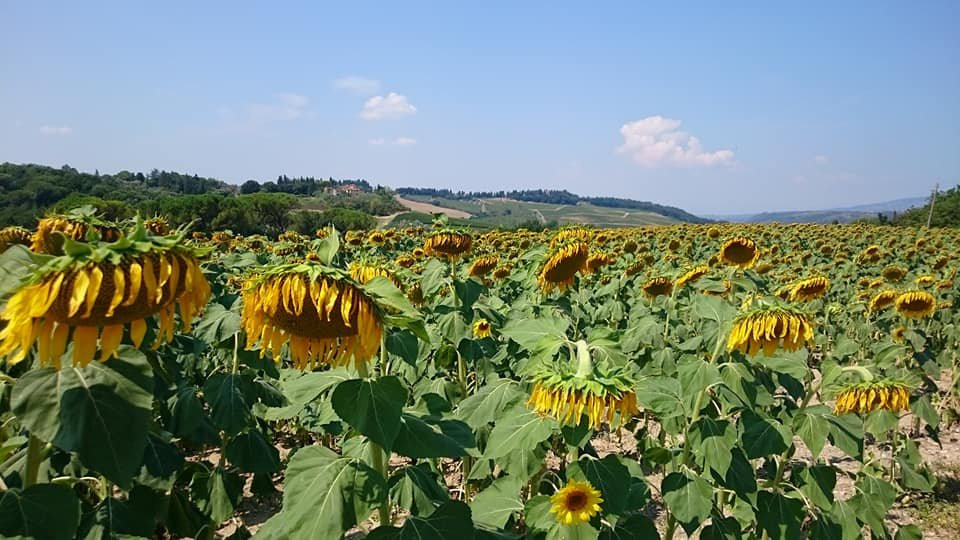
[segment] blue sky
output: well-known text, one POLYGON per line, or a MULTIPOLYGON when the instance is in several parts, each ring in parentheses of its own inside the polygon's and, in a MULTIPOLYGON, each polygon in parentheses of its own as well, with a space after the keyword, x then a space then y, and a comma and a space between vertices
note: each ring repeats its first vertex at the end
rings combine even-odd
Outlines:
POLYGON ((679 206, 699 214, 825 208, 927 194, 935 182, 952 187, 960 177, 960 2, 751 2, 615 3, 511 2, 299 3, 277 2, 50 2, 0 0, 0 161, 33 162, 105 172, 159 168, 216 177, 232 182, 273 179, 279 174, 361 178, 395 187, 410 185, 470 190, 564 188, 580 194, 621 196, 679 206))

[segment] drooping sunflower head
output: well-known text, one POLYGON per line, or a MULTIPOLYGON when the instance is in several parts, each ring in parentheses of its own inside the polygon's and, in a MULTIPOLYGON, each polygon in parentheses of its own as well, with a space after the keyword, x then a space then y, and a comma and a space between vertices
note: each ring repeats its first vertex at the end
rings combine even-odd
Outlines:
POLYGON ((632 254, 636 252, 639 246, 636 241, 632 239, 627 239, 623 244, 622 249, 624 253, 632 254))
POLYGON ((0 229, 0 254, 12 245, 20 245, 29 246, 31 243, 31 239, 32 233, 26 229, 15 226, 12 226, 0 229))
POLYGON ((644 296, 651 300, 659 296, 668 296, 673 293, 674 283, 670 278, 663 276, 658 276, 650 279, 643 284, 642 289, 644 296))
POLYGON ((899 282, 906 276, 908 272, 906 268, 896 265, 889 265, 882 270, 881 274, 887 281, 894 282, 899 282))
POLYGON ((612 254, 607 252, 597 252, 589 255, 583 270, 584 274, 591 274, 603 267, 613 263, 616 257, 612 254))
POLYGON ((789 289, 789 300, 796 302, 807 302, 821 297, 826 293, 830 286, 829 280, 823 276, 816 276, 801 280, 793 284, 789 289))
POLYGON ((592 363, 587 343, 582 341, 577 343, 577 366, 567 362, 547 362, 540 366, 530 377, 534 385, 527 405, 539 414, 551 417, 565 425, 578 426, 585 415, 589 429, 598 429, 604 422, 614 427, 627 423, 638 411, 636 395, 633 389, 637 380, 627 368, 614 368, 606 370, 592 363))
POLYGON ((38 223, 36 231, 33 235, 30 250, 36 253, 55 255, 62 255, 64 238, 69 238, 76 241, 90 240, 108 242, 113 242, 119 239, 121 235, 120 229, 114 224, 99 218, 92 207, 86 206, 72 210, 66 214, 49 216, 41 219, 38 223))
POLYGON ((475 338, 482 339, 491 336, 492 332, 492 328, 491 324, 488 320, 484 319, 479 319, 473 323, 472 330, 475 338))
POLYGON ((262 356, 271 351, 275 360, 279 361, 283 345, 289 343, 290 356, 297 368, 312 369, 320 365, 343 366, 353 361, 356 365, 364 363, 376 354, 382 339, 384 311, 364 285, 352 280, 342 272, 311 262, 299 264, 286 264, 267 269, 249 279, 245 286, 242 324, 247 336, 247 349, 251 349, 259 342, 262 356))
POLYGON ((502 265, 497 267, 493 270, 493 274, 492 274, 495 279, 500 280, 507 278, 510 274, 512 269, 509 265, 502 265))
POLYGON ((410 255, 400 255, 394 261, 396 265, 402 268, 410 268, 416 263, 416 259, 410 255))
POLYGON ((721 248, 719 256, 720 260, 725 264, 743 269, 751 268, 759 256, 759 250, 755 242, 745 237, 740 236, 731 239, 725 242, 721 248))
POLYGON ((372 245, 377 246, 382 246, 386 241, 387 238, 383 231, 374 230, 369 233, 367 237, 367 241, 372 245))
POLYGON ((749 355, 754 355, 761 351, 767 356, 772 355, 779 346, 788 351, 794 351, 805 345, 813 343, 813 325, 807 314, 793 307, 774 300, 758 299, 752 306, 751 310, 740 314, 734 321, 727 343, 728 351, 738 350, 749 355))
POLYGON ((699 264, 689 269, 676 280, 675 285, 678 289, 686 286, 687 284, 692 283, 704 276, 709 272, 710 268, 707 264, 699 264))
POLYGON ((927 286, 935 282, 936 278, 931 275, 924 275, 918 276, 915 280, 916 286, 927 286))
POLYGON ((895 308, 903 317, 920 319, 932 316, 936 310, 937 302, 933 295, 928 292, 916 290, 902 293, 895 299, 895 308))
POLYGON ((837 393, 835 405, 835 414, 839 415, 848 413, 867 414, 875 410, 882 409, 897 412, 909 410, 910 387, 900 381, 885 380, 883 381, 872 381, 846 386, 837 393))
POLYGON ((564 291, 573 285, 576 273, 583 269, 589 256, 589 249, 586 243, 580 242, 573 242, 554 249, 545 259, 538 274, 538 287, 546 293, 554 289, 564 291))
POLYGON ((470 276, 477 277, 481 277, 485 276, 493 270, 495 269, 499 261, 499 257, 492 255, 477 257, 471 264, 468 272, 470 276))
POLYGON ((359 260, 351 262, 348 271, 352 279, 364 285, 377 277, 384 277, 391 280, 398 289, 402 287, 400 279, 391 271, 386 266, 384 262, 374 261, 359 260))
POLYGON ((573 526, 589 522, 592 517, 601 511, 601 504, 603 500, 600 493, 588 482, 574 480, 569 482, 562 488, 552 495, 550 513, 555 514, 555 518, 560 524, 573 526))
POLYGON ((550 247, 553 248, 571 243, 582 243, 589 244, 593 237, 593 231, 583 227, 566 227, 557 231, 555 235, 551 238, 550 247))
POLYGON ((165 218, 161 216, 155 216, 145 220, 144 225, 153 235, 164 236, 170 234, 171 228, 169 224, 165 218))
POLYGON ((868 307, 870 311, 881 311, 890 306, 893 305, 899 294, 896 290, 888 289, 879 292, 872 297, 869 303, 868 307))
POLYGON ((149 234, 140 222, 133 232, 112 243, 94 242, 87 244, 66 239, 62 246, 66 254, 48 259, 37 267, 11 297, 0 316, 7 324, 0 332, 0 356, 6 356, 9 363, 16 363, 24 359, 36 342, 39 366, 60 367, 60 361, 69 340, 73 343, 72 365, 85 366, 94 358, 99 342, 100 360, 104 361, 113 356, 123 340, 125 328, 133 347, 139 347, 147 331, 147 319, 156 316, 157 324, 154 348, 173 339, 175 313, 178 307, 184 330, 189 329, 192 320, 203 311, 211 293, 208 282, 199 267, 198 258, 204 252, 186 247, 182 232, 176 236, 158 237, 149 234))
POLYGON ((465 232, 449 230, 440 230, 429 235, 425 241, 423 248, 426 254, 435 257, 457 261, 464 255, 470 252, 472 245, 472 239, 471 235, 465 232))

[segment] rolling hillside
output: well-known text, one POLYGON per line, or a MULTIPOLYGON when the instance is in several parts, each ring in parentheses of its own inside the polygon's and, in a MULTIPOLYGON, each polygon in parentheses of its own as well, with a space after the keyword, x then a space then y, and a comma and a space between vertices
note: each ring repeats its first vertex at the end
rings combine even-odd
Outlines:
POLYGON ((928 197, 914 197, 876 203, 859 205, 849 207, 818 210, 765 212, 757 214, 718 215, 707 216, 714 219, 742 223, 769 223, 773 222, 788 223, 817 223, 824 224, 836 222, 847 223, 866 218, 876 218, 878 214, 892 215, 916 207, 920 207, 927 203, 928 197))

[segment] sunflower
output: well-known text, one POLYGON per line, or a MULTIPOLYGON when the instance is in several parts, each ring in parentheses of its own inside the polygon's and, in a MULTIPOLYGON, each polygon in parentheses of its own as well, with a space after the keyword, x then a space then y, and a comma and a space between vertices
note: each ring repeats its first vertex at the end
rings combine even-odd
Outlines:
POLYGON ((920 319, 932 316, 936 308, 937 303, 935 298, 929 293, 925 291, 911 291, 900 294, 895 301, 895 308, 903 317, 920 319))
POLYGON ((824 295, 831 285, 827 277, 819 276, 808 278, 796 282, 789 288, 789 300, 796 302, 804 302, 816 299, 824 295))
POLYGON ((650 279, 642 285, 642 291, 645 297, 651 300, 659 296, 669 296, 673 291, 674 284, 669 278, 661 276, 650 279))
POLYGON ((892 340, 896 343, 904 343, 905 337, 906 328, 901 326, 894 329, 891 333, 892 340))
POLYGON ((636 262, 627 267, 624 271, 624 277, 631 277, 640 273, 644 269, 646 265, 644 262, 640 261, 641 262, 636 262))
POLYGON ((550 244, 550 248, 555 248, 562 245, 570 243, 588 243, 593 239, 593 234, 591 230, 581 227, 570 227, 559 230, 552 238, 550 244))
POLYGON ((574 242, 556 249, 545 260, 538 275, 538 286, 545 292, 549 292, 555 288, 563 291, 572 286, 576 273, 583 269, 589 256, 589 249, 586 243, 580 242, 574 242))
POLYGON ((470 276, 477 277, 483 277, 495 269, 499 261, 498 256, 483 256, 477 258, 472 262, 468 272, 470 276))
POLYGON ((590 254, 582 271, 586 274, 591 274, 603 267, 613 263, 615 259, 614 255, 610 253, 600 252, 590 254))
POLYGON ((485 319, 482 319, 475 321, 472 327, 474 337, 481 339, 491 336, 491 325, 489 321, 485 319))
POLYGON ((896 290, 888 289, 880 292, 873 296, 869 303, 868 307, 870 311, 880 311, 894 304, 899 294, 896 290))
POLYGON ((842 389, 837 393, 835 407, 835 415, 848 413, 867 414, 875 410, 880 409, 896 412, 909 410, 910 389, 906 384, 894 381, 873 381, 848 386, 842 389))
POLYGON ((886 267, 881 271, 881 275, 887 280, 893 282, 898 282, 902 280, 908 273, 907 269, 901 266, 891 265, 886 267))
POLYGON ((394 260, 395 264, 400 267, 405 268, 409 268, 415 264, 417 260, 413 256, 407 255, 401 255, 394 260))
POLYGON ((84 367, 94 358, 99 341, 101 362, 115 355, 127 327, 133 347, 139 347, 147 330, 147 318, 156 315, 158 325, 154 347, 173 339, 175 308, 179 307, 183 329, 189 329, 193 318, 202 312, 211 295, 209 285, 199 267, 197 257, 201 252, 185 247, 183 235, 154 238, 140 223, 133 232, 114 243, 97 242, 84 244, 67 239, 64 243, 66 254, 49 260, 36 269, 24 284, 12 295, 0 317, 7 324, 0 333, 0 354, 13 364, 23 360, 36 342, 38 365, 60 368, 60 359, 71 336, 73 344, 72 365, 84 367))
POLYGON ((539 414, 552 417, 564 425, 579 426, 582 415, 586 414, 590 430, 599 428, 603 422, 614 425, 615 413, 619 413, 618 425, 624 424, 638 412, 637 399, 633 387, 636 381, 626 368, 616 368, 606 371, 593 364, 588 344, 581 340, 576 343, 576 369, 568 362, 552 362, 543 364, 531 375, 534 385, 527 405, 539 414))
POLYGON ((373 231, 368 234, 367 238, 367 242, 375 246, 382 246, 386 241, 386 236, 383 232, 379 231, 373 231))
POLYGON ((727 265, 736 266, 741 269, 751 268, 759 256, 759 250, 755 242, 745 237, 736 237, 725 242, 721 248, 719 256, 720 260, 727 265))
POLYGON ((163 236, 170 234, 170 225, 164 217, 160 216, 155 216, 144 221, 144 227, 154 235, 163 236))
POLYGON ((424 294, 421 285, 418 283, 416 283, 407 288, 406 295, 409 301, 415 306, 421 306, 424 302, 424 294))
POLYGON ((383 332, 383 314, 381 309, 362 285, 351 280, 341 272, 310 262, 294 265, 280 265, 250 278, 245 286, 242 325, 247 335, 246 349, 252 349, 259 341, 262 358, 268 349, 278 361, 282 347, 289 342, 290 356, 299 369, 310 369, 326 364, 336 367, 348 364, 351 358, 357 366, 375 355, 380 345, 383 332))
POLYGON ((589 482, 569 481, 564 487, 551 496, 551 504, 550 513, 555 514, 556 521, 564 525, 576 525, 589 522, 592 517, 601 511, 600 505, 603 501, 600 492, 593 487, 589 482))
POLYGON ((695 282, 709 272, 709 266, 705 264, 701 264, 693 267, 688 270, 677 279, 674 286, 679 289, 684 287, 689 283, 695 282))
POLYGON ((771 356, 779 346, 788 351, 795 351, 805 344, 813 342, 813 326, 806 314, 785 305, 758 302, 759 307, 738 316, 735 320, 728 338, 728 351, 738 350, 749 355, 754 355, 762 350, 766 356, 771 356))
POLYGON ((34 252, 53 255, 62 255, 63 237, 78 241, 86 240, 91 233, 95 238, 107 242, 115 242, 120 236, 122 231, 114 225, 97 218, 91 207, 82 207, 64 215, 57 215, 44 218, 38 222, 37 230, 33 235, 30 249, 34 252))
POLYGON ((349 273, 352 279, 362 284, 366 284, 376 277, 384 277, 391 280, 399 289, 402 285, 399 278, 381 264, 361 261, 355 261, 349 265, 349 273))
POLYGON ((424 252, 429 255, 440 258, 444 258, 456 261, 471 250, 472 246, 472 238, 468 233, 453 231, 440 231, 429 236, 425 241, 423 248, 424 252))
POLYGON ((15 226, 0 229, 0 252, 5 251, 10 245, 20 245, 29 246, 31 243, 31 232, 23 228, 15 226))
POLYGON ((923 276, 918 276, 915 280, 916 285, 920 286, 924 286, 929 285, 935 282, 936 277, 929 275, 921 275, 923 276))

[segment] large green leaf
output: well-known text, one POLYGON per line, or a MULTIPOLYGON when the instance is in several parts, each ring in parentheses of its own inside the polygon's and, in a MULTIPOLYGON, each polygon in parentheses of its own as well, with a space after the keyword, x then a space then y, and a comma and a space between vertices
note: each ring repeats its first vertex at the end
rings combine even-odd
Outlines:
POLYGON ((130 489, 132 477, 139 471, 147 441, 148 426, 152 415, 153 373, 143 353, 129 347, 121 347, 119 355, 105 362, 93 362, 84 368, 66 367, 62 369, 42 368, 31 370, 17 381, 11 394, 11 409, 29 431, 39 438, 51 442, 60 449, 76 453, 82 463, 125 489, 130 489))
POLYGON ((226 308, 219 303, 213 302, 206 309, 202 317, 197 323, 193 333, 194 335, 208 343, 216 344, 232 338, 240 331, 241 324, 240 315, 226 308))
POLYGON ((415 366, 419 353, 418 347, 419 341, 414 333, 408 330, 392 331, 385 340, 387 351, 400 357, 403 361, 411 366, 415 366))
POLYGON ((803 500, 789 497, 781 493, 776 493, 768 491, 762 491, 758 493, 757 506, 757 521, 761 529, 773 540, 800 538, 801 528, 805 514, 803 500))
POLYGON ((460 402, 457 409, 457 416, 471 427, 476 429, 500 418, 502 413, 526 397, 520 388, 519 383, 510 379, 501 378, 480 388, 477 392, 460 402))
POLYGON ((540 443, 548 438, 559 427, 556 421, 550 418, 544 418, 520 405, 504 413, 490 434, 484 454, 485 459, 496 459, 506 455, 516 450, 532 450, 540 443))
POLYGON ((449 420, 426 416, 420 417, 405 413, 400 418, 400 427, 392 447, 396 453, 413 458, 458 457, 469 455, 468 449, 475 447, 473 432, 468 425, 458 420, 449 420))
POLYGON ((680 384, 677 379, 668 377, 649 377, 640 381, 636 388, 637 399, 639 404, 663 418, 684 414, 684 406, 682 401, 680 384))
POLYGON ((536 350, 545 337, 566 338, 565 332, 569 324, 565 319, 557 317, 546 317, 542 318, 510 318, 501 330, 501 334, 513 340, 528 350, 536 350))
POLYGON ((11 489, 4 492, 0 501, 0 533, 5 537, 24 536, 38 539, 65 540, 73 539, 80 520, 80 501, 69 487, 52 484, 36 484, 23 490, 11 489))
POLYGON ((674 472, 667 475, 663 480, 661 486, 661 492, 669 510, 683 525, 685 529, 693 530, 709 516, 711 510, 713 490, 709 484, 699 476, 687 473, 674 472))
POLYGON ((435 505, 449 500, 449 495, 438 474, 429 468, 429 464, 423 463, 416 466, 406 466, 395 473, 390 480, 390 495, 393 502, 406 510, 410 511, 412 515, 427 516, 435 510, 435 505))
POLYGON ((822 405, 817 405, 809 407, 797 415, 793 420, 794 428, 796 433, 804 442, 810 451, 814 460, 817 460, 826 442, 831 426, 828 416, 830 415, 830 409, 822 405))
POLYGON ((825 417, 830 423, 829 440, 841 450, 857 460, 861 460, 863 453, 863 442, 864 434, 863 423, 859 416, 853 414, 835 415, 831 414, 825 417))
POLYGON ((599 535, 599 540, 640 540, 659 539, 660 537, 655 524, 649 517, 641 514, 634 514, 616 522, 614 529, 604 528, 599 535))
POLYGON ((496 480, 488 487, 479 493, 470 504, 473 514, 473 518, 476 523, 498 528, 502 528, 512 514, 522 512, 524 507, 523 503, 520 498, 520 491, 524 484, 522 477, 506 476, 496 480))
POLYGON ((736 445, 736 436, 734 430, 729 421, 709 418, 702 418, 691 426, 690 435, 690 442, 694 455, 704 466, 708 466, 718 473, 721 477, 727 474, 732 458, 731 450, 736 445))
POLYGON ((225 456, 230 463, 238 467, 241 471, 251 473, 269 473, 277 471, 280 466, 279 450, 270 443, 259 429, 252 428, 232 439, 225 449, 225 456))
POLYGON ((331 395, 331 403, 338 416, 364 435, 388 451, 393 447, 393 443, 401 429, 401 414, 407 398, 407 390, 396 376, 386 376, 375 380, 353 379, 338 384, 331 395))
POLYGON ((250 424, 253 420, 251 409, 252 403, 248 399, 252 393, 252 382, 249 376, 243 373, 216 373, 208 379, 203 388, 205 399, 211 408, 211 417, 215 425, 229 435, 237 434, 250 424))
POLYGON ((613 514, 620 514, 625 510, 631 483, 631 476, 629 470, 620 461, 616 455, 610 454, 599 460, 589 456, 585 456, 568 467, 568 477, 587 481, 595 488, 599 490, 604 501, 602 505, 604 511, 613 514))
POLYGON ((471 509, 465 503, 458 501, 446 501, 427 518, 417 517, 411 517, 406 519, 402 527, 382 526, 375 529, 365 538, 370 540, 472 540, 475 534, 471 514, 471 509))
POLYGON ((744 430, 742 436, 743 448, 748 458, 753 459, 781 453, 787 450, 792 437, 788 430, 776 420, 769 418, 764 418, 752 413, 744 413, 742 420, 744 430))

